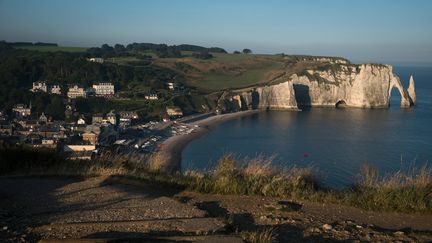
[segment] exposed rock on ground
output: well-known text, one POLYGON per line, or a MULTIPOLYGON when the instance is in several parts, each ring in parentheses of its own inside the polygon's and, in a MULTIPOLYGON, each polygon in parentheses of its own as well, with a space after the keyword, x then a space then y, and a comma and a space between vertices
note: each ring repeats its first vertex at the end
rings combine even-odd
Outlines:
POLYGON ((172 189, 149 185, 142 182, 117 178, 98 177, 93 178, 37 177, 2 177, 0 181, 0 242, 33 242, 42 239, 46 242, 54 242, 59 239, 99 239, 100 243, 112 239, 126 239, 130 242, 138 241, 143 242, 157 241, 162 242, 241 242, 242 232, 253 232, 273 227, 278 242, 319 241, 432 241, 432 223, 430 215, 407 215, 403 214, 366 212, 355 208, 304 202, 297 202, 281 198, 268 198, 255 196, 211 195, 183 192, 172 189))

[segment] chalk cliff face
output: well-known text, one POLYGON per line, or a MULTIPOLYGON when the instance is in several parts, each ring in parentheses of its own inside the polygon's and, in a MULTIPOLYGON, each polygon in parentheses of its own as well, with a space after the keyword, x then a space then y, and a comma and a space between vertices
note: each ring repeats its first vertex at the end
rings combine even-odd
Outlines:
POLYGON ((410 77, 408 90, 409 98, 410 96, 411 105, 415 105, 417 101, 416 100, 415 86, 413 76, 411 75, 410 77))
POLYGON ((403 87, 398 76, 393 73, 392 66, 371 64, 355 65, 342 63, 325 70, 308 70, 299 74, 294 74, 288 77, 281 77, 285 79, 277 84, 253 88, 249 90, 233 91, 232 99, 234 99, 239 109, 248 109, 252 108, 263 109, 294 109, 305 106, 328 106, 335 107, 342 105, 347 107, 370 108, 382 108, 389 107, 389 102, 392 89, 395 88, 399 91, 401 98, 400 107, 409 107, 416 102, 414 87, 414 81, 411 77, 409 91, 406 91, 403 87))

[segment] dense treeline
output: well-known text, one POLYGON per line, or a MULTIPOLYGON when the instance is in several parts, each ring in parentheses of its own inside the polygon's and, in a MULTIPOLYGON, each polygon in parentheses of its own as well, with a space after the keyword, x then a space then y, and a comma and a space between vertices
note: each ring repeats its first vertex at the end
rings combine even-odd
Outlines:
POLYGON ((151 52, 155 53, 158 57, 163 58, 177 58, 182 57, 181 51, 190 51, 200 53, 208 53, 212 52, 217 53, 227 53, 224 49, 217 47, 213 47, 209 48, 193 45, 184 44, 180 45, 174 45, 170 46, 165 44, 141 43, 133 43, 126 46, 126 47, 120 44, 117 44, 113 47, 105 44, 100 47, 89 48, 86 52, 92 56, 109 58, 115 56, 134 56, 139 55, 146 52, 151 52))
POLYGON ((52 43, 38 42, 34 43, 30 42, 8 42, 9 45, 18 47, 23 46, 58 46, 58 44, 56 43, 52 43))

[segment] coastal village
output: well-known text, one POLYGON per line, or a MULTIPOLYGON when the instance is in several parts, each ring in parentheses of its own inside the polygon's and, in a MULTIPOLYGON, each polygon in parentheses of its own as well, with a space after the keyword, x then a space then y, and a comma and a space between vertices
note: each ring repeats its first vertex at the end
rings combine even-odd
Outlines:
MULTIPOLYGON (((90 88, 77 84, 71 84, 66 87, 56 84, 50 84, 46 81, 36 81, 29 91, 46 93, 54 95, 64 95, 64 107, 65 117, 78 117, 72 121, 60 120, 54 120, 45 113, 38 114, 33 112, 32 104, 16 104, 8 115, 5 111, 0 111, 0 142, 13 145, 23 144, 38 148, 47 148, 54 149, 71 159, 91 159, 107 150, 119 153, 151 153, 161 148, 165 140, 171 136, 176 135, 192 133, 196 127, 183 123, 189 119, 183 116, 182 108, 175 106, 165 106, 165 112, 160 120, 144 121, 136 111, 124 110, 117 111, 113 110, 105 114, 100 113, 90 114, 78 114, 75 105, 75 100, 79 98, 100 97, 113 100, 116 96, 116 87, 110 82, 94 82, 90 88)), ((156 93, 149 93, 144 97, 149 102, 160 99, 156 93)), ((168 81, 166 90, 173 90, 177 88, 177 84, 168 81)), ((101 62, 98 58, 94 61, 101 62)))

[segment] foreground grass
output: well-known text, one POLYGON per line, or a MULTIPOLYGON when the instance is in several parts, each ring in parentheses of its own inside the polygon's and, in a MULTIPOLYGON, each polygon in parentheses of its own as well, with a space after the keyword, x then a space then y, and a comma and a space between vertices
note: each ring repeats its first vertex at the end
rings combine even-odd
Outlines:
POLYGON ((256 195, 287 198, 307 201, 342 204, 375 211, 412 212, 432 213, 432 172, 430 168, 426 167, 414 169, 409 173, 398 173, 382 177, 376 170, 366 165, 360 173, 357 181, 352 187, 341 191, 337 191, 322 187, 313 168, 298 168, 294 167, 283 170, 275 170, 270 165, 272 159, 260 157, 241 161, 236 160, 234 156, 230 155, 223 156, 220 160, 218 166, 213 172, 205 173, 190 171, 183 173, 167 174, 163 173, 163 159, 157 154, 149 156, 128 155, 116 156, 107 155, 93 161, 71 161, 65 160, 51 151, 47 150, 38 151, 23 147, 0 147, 0 174, 65 175, 97 176, 102 175, 119 175, 144 180, 148 182, 203 193, 246 195, 256 195))

